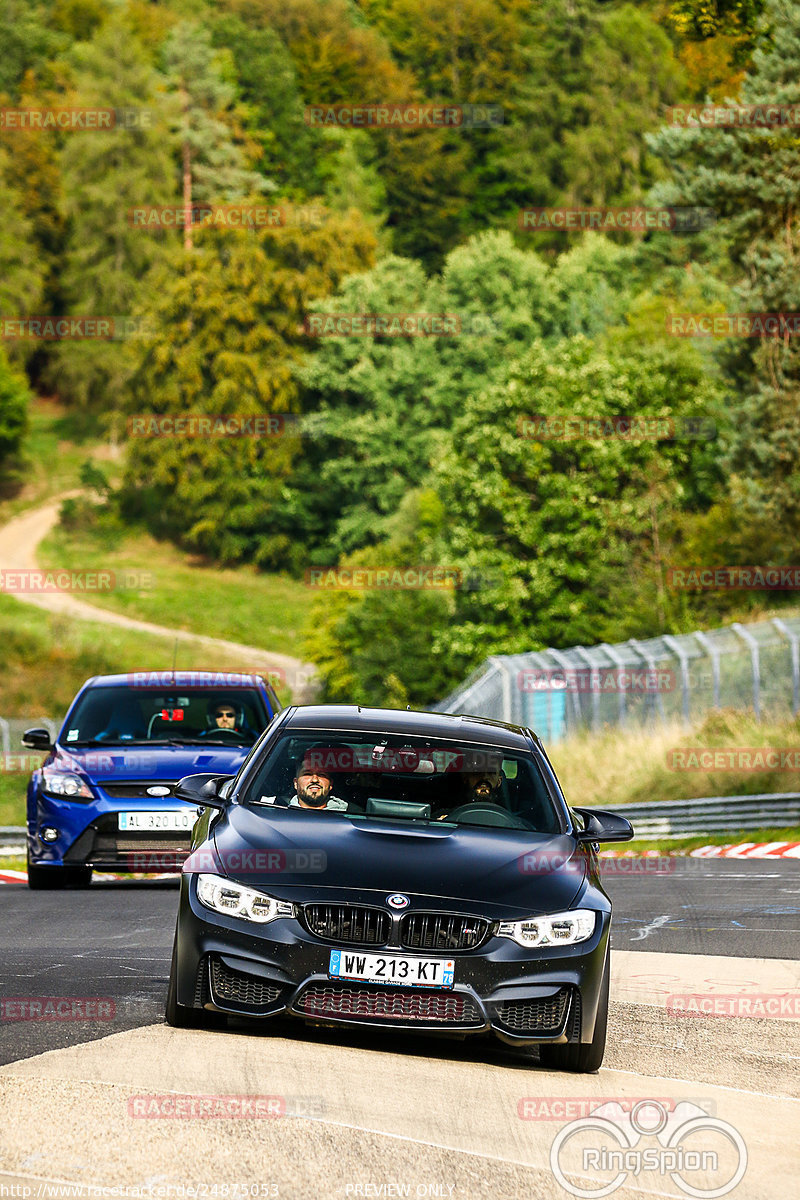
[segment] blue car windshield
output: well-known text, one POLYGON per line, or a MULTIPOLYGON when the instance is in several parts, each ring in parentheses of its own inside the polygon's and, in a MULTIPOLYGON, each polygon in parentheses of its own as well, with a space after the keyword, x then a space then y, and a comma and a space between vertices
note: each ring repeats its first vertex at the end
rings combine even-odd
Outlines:
POLYGON ((251 745, 261 734, 271 719, 260 692, 254 687, 181 688, 174 691, 130 686, 99 686, 83 692, 61 733, 60 742, 67 746, 145 743, 251 745))
POLYGON ((275 806, 297 811, 314 809, 358 820, 369 819, 481 826, 556 834, 563 831, 560 818, 539 766, 531 753, 416 736, 393 737, 374 732, 347 734, 303 731, 280 736, 240 797, 242 803, 258 807, 275 806))

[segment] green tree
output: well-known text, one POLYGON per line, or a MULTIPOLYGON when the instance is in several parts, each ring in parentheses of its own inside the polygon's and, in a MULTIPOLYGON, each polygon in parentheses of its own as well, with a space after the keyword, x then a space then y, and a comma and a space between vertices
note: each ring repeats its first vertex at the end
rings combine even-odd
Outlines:
MULTIPOLYGON (((157 73, 123 17, 110 17, 92 41, 75 45, 71 59, 75 84, 69 102, 82 107, 145 110, 144 120, 132 128, 121 128, 65 135, 61 157, 61 173, 68 224, 67 242, 60 277, 68 314, 136 319, 148 292, 150 271, 165 252, 165 237, 132 225, 129 213, 136 207, 174 202, 175 190, 170 137, 163 114, 164 107, 157 73)), ((64 341, 54 346, 50 376, 64 398, 96 410, 117 411, 123 406, 123 390, 133 359, 121 341, 64 341)))
POLYGON ((504 213, 529 205, 610 205, 638 202, 652 182, 658 162, 643 144, 642 131, 656 127, 661 106, 678 101, 684 81, 668 37, 648 13, 627 4, 612 7, 585 0, 555 0, 553 4, 531 7, 523 41, 526 65, 508 94, 509 124, 495 134, 495 149, 488 161, 485 186, 494 197, 494 207, 504 213))
MULTIPOLYGON (((453 427, 451 447, 439 462, 434 479, 447 520, 438 544, 437 561, 453 563, 477 582, 472 590, 458 593, 456 619, 438 635, 438 644, 476 659, 494 650, 528 649, 543 645, 566 646, 653 632, 662 580, 656 563, 651 577, 638 580, 637 602, 621 610, 616 588, 631 572, 643 546, 651 544, 654 489, 665 489, 675 511, 686 502, 686 480, 707 470, 714 450, 703 442, 611 439, 563 441, 520 437, 524 418, 573 415, 588 418, 632 415, 677 421, 705 414, 716 403, 717 391, 695 349, 686 346, 598 347, 580 335, 552 344, 537 343, 511 368, 505 381, 471 396, 453 427)), ((662 610, 661 621, 666 629, 673 614, 662 610)))
MULTIPOLYGON (((345 275, 371 266, 375 240, 355 214, 340 218, 332 215, 316 229, 290 227, 251 232, 199 227, 195 250, 182 269, 165 272, 149 315, 153 332, 130 387, 130 409, 136 414, 263 416, 298 412, 295 370, 304 350, 303 319, 309 305, 338 286, 345 275)), ((299 555, 280 523, 284 483, 297 450, 297 436, 281 424, 279 436, 131 438, 123 500, 128 513, 144 520, 153 531, 224 562, 251 561, 265 567, 284 566, 299 555)))
POLYGON ((15 104, 20 98, 20 88, 26 71, 33 70, 44 77, 43 83, 53 84, 55 75, 51 62, 69 46, 69 37, 51 27, 47 5, 43 3, 30 3, 26 0, 0 0, 0 44, 2 51, 0 58, 0 95, 7 94, 15 104))
POLYGON ((4 199, 3 219, 0 225, 0 316, 35 315, 42 296, 44 273, 37 256, 33 225, 24 212, 24 197, 10 180, 10 158, 4 147, 0 144, 0 185, 4 199))
MULTIPOLYGON (((181 22, 171 30, 163 50, 164 71, 179 103, 176 126, 181 148, 181 171, 184 208, 189 213, 193 205, 240 200, 252 193, 273 189, 274 185, 247 166, 242 148, 236 143, 230 123, 233 115, 230 111, 236 92, 234 85, 224 78, 214 54, 209 30, 190 22, 181 22)), ((192 222, 186 221, 184 228, 184 249, 191 250, 193 241, 192 222)))
MULTIPOLYGON (((656 202, 705 205, 716 210, 720 217, 713 246, 727 264, 727 273, 735 284, 735 311, 789 313, 800 311, 800 201, 794 181, 800 172, 800 147, 795 128, 764 127, 665 128, 652 138, 652 147, 671 168, 671 180, 658 186, 656 202)), ((708 546, 716 561, 733 552, 791 562, 800 534, 800 350, 794 337, 776 339, 744 339, 728 345, 720 354, 731 386, 732 416, 724 465, 729 481, 727 504, 741 506, 741 520, 753 530, 751 545, 716 543, 708 546), (766 544, 762 538, 765 528, 771 531, 766 544)), ((765 17, 771 30, 753 54, 753 68, 743 81, 740 104, 797 106, 800 102, 800 10, 788 0, 766 0, 765 17)))
POLYGON ((14 475, 22 440, 27 428, 28 406, 31 398, 27 382, 24 377, 12 369, 2 347, 0 347, 0 482, 8 481, 9 477, 14 475))
POLYGON ((509 233, 491 232, 476 236, 448 255, 441 275, 428 280, 419 264, 399 258, 385 258, 369 273, 346 281, 336 297, 318 306, 320 312, 371 313, 444 313, 457 318, 459 333, 444 337, 324 337, 302 374, 307 436, 288 491, 284 519, 295 540, 305 545, 312 561, 323 561, 384 540, 387 526, 407 491, 426 484, 453 422, 470 396, 502 376, 508 365, 539 338, 556 339, 576 332, 595 334, 624 319, 634 253, 593 234, 550 269, 535 252, 518 248, 509 233))

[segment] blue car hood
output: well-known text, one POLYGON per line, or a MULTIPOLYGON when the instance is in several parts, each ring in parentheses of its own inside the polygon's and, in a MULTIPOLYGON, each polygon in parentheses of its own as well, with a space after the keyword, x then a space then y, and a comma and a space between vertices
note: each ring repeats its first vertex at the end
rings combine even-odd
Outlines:
POLYGON ((249 750, 249 746, 226 746, 218 744, 179 746, 137 744, 129 747, 116 746, 107 748, 74 748, 59 744, 46 764, 67 770, 78 770, 93 782, 110 781, 117 783, 147 779, 176 781, 186 775, 205 772, 223 775, 236 774, 249 750))

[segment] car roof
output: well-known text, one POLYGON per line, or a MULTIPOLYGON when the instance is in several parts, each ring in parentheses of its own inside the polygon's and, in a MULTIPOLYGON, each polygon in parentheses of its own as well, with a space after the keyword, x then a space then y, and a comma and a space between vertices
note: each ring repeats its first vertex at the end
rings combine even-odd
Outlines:
POLYGON ((218 687, 261 684, 267 686, 262 675, 227 671, 175 670, 164 669, 157 671, 141 671, 95 676, 85 681, 83 688, 104 686, 117 687, 150 687, 162 689, 166 687, 218 687))
POLYGON ((325 731, 372 732, 402 735, 457 739, 461 742, 492 745, 518 751, 530 752, 532 739, 538 745, 538 738, 521 727, 502 722, 465 714, 402 710, 351 705, 331 705, 302 706, 289 709, 282 723, 283 729, 325 731))

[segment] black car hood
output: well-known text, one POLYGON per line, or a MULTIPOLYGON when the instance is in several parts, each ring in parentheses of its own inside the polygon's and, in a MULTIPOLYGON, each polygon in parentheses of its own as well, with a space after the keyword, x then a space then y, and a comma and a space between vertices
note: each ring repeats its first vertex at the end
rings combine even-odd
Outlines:
POLYGON ((588 873, 586 853, 570 835, 545 836, 498 828, 418 826, 368 818, 355 821, 339 814, 256 809, 233 805, 214 823, 214 840, 219 869, 230 877, 283 899, 332 899, 346 889, 350 900, 382 902, 395 891, 417 897, 473 903, 500 916, 525 915, 568 908, 584 884, 588 873), (267 871, 264 851, 274 851, 267 871))

